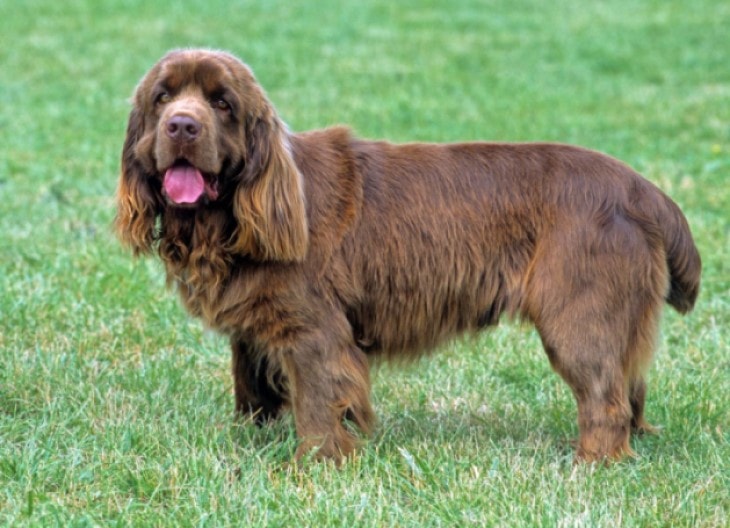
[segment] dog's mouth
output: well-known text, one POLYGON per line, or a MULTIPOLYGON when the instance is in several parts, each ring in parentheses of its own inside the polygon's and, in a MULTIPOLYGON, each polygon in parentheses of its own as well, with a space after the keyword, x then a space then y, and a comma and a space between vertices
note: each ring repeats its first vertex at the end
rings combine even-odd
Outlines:
POLYGON ((164 172, 163 187, 165 195, 175 205, 192 205, 197 203, 204 197, 211 202, 219 197, 218 181, 216 175, 205 174, 185 159, 179 159, 164 172))

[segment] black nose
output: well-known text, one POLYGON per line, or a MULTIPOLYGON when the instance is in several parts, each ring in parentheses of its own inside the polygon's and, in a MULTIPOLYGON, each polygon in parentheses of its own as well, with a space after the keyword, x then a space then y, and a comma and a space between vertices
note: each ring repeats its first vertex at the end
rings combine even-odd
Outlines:
POLYGON ((200 134, 202 127, 198 121, 190 117, 182 115, 176 115, 167 120, 166 127, 167 135, 172 139, 178 141, 191 141, 196 139, 200 134))

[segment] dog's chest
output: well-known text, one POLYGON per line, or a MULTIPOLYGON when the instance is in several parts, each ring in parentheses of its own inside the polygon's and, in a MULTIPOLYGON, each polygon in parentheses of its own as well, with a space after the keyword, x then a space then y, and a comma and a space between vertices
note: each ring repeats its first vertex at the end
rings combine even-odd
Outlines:
POLYGON ((207 259, 198 261, 195 265, 190 264, 175 275, 174 280, 184 305, 191 315, 200 318, 207 327, 225 335, 244 334, 261 338, 268 334, 277 334, 280 330, 290 327, 302 328, 303 323, 296 314, 302 314, 301 295, 292 295, 292 290, 297 290, 290 282, 276 280, 277 273, 273 270, 236 259, 226 259, 218 262, 219 267, 213 266, 213 261, 207 259), (278 283, 280 287, 274 287, 278 283))
POLYGON ((195 273, 186 273, 176 278, 175 282, 186 310, 194 316, 201 318, 206 326, 213 328, 218 329, 217 316, 220 311, 221 285, 214 282, 209 284, 202 278, 199 270, 195 273))

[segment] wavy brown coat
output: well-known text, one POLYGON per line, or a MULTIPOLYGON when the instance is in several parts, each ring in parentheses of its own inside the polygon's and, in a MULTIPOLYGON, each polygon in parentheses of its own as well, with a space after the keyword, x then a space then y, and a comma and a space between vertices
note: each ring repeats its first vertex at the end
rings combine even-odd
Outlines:
POLYGON ((504 313, 531 322, 536 326, 552 366, 570 386, 577 401, 579 433, 577 457, 586 461, 630 455, 629 429, 650 429, 643 416, 646 385, 643 376, 651 357, 662 307, 666 300, 680 312, 690 311, 698 294, 701 263, 684 216, 670 199, 626 165, 599 153, 567 145, 474 143, 398 145, 355 139, 345 127, 293 134, 285 128, 248 68, 229 53, 187 50, 170 52, 143 78, 135 93, 122 160, 116 228, 121 240, 136 253, 158 252, 188 311, 231 339, 236 408, 262 422, 291 407, 301 444, 296 457, 314 449, 318 457, 340 458, 351 453, 357 442, 342 420, 350 420, 367 433, 373 425, 368 367, 371 357, 411 358, 457 335, 495 325, 504 313), (172 201, 163 182, 167 169, 180 162, 201 172, 207 191, 193 204, 172 201), (193 124, 188 137, 179 138, 174 119, 193 124))

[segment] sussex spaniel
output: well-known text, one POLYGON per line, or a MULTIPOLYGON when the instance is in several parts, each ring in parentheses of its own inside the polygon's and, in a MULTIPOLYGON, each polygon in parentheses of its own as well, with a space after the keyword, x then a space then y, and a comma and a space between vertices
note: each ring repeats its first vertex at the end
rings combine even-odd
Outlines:
POLYGON ((552 366, 569 385, 577 401, 579 435, 576 458, 590 461, 631 455, 630 430, 644 430, 645 371, 651 356, 664 301, 683 313, 691 310, 698 294, 701 264, 686 220, 675 203, 626 165, 599 153, 567 145, 482 143, 397 145, 354 138, 346 127, 296 133, 288 131, 247 66, 228 53, 203 50, 177 50, 166 55, 144 76, 136 90, 123 149, 116 229, 120 238, 136 254, 157 251, 188 312, 230 338, 236 409, 262 423, 291 407, 299 440, 297 458, 310 451, 318 457, 340 459, 353 451, 357 440, 342 421, 349 420, 367 433, 375 420, 369 399, 371 358, 412 358, 457 335, 495 325, 503 314, 535 324, 552 366))

